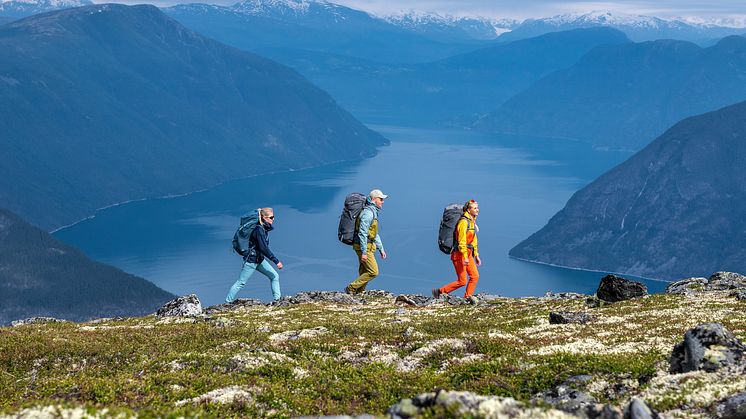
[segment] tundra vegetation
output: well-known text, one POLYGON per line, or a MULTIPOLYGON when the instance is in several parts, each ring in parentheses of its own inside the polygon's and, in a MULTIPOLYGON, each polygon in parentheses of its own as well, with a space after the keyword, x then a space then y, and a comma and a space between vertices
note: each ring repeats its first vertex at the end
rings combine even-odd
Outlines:
MULTIPOLYGON (((451 304, 459 299, 399 298, 384 292, 366 291, 361 297, 329 292, 337 297, 299 302, 290 298, 272 306, 249 300, 210 308, 191 316, 100 319, 84 323, 44 322, 0 328, 0 417, 29 417, 40 414, 64 417, 106 416, 177 417, 290 417, 308 415, 387 415, 390 408, 404 399, 439 390, 468 391, 478 395, 512 398, 535 415, 565 417, 540 396, 566 383, 597 403, 623 409, 636 397, 665 417, 711 417, 722 400, 746 391, 742 366, 671 374, 669 361, 674 346, 683 340, 685 332, 702 323, 720 323, 742 341, 746 340, 746 302, 729 291, 659 294, 610 304, 579 294, 551 294, 538 298, 482 297, 478 305, 451 304), (549 324, 550 312, 587 313, 585 323, 549 324)), ((434 406, 416 413, 425 417, 453 416, 453 407, 434 406)), ((479 410, 466 416, 495 416, 488 411, 479 410)))

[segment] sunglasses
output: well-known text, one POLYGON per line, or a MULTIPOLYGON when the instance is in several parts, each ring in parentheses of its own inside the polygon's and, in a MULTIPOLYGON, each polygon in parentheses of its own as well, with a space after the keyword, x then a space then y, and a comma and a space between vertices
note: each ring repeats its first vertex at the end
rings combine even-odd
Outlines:
POLYGON ((274 215, 270 216, 265 216, 265 218, 272 220, 274 220, 275 216, 274 218, 274 215))

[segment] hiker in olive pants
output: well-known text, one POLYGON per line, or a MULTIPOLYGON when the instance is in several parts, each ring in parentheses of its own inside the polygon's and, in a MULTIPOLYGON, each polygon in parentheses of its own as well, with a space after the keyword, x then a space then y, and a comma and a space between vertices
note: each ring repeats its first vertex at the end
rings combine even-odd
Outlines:
POLYGON ((359 276, 345 288, 345 292, 352 294, 356 294, 364 291, 368 283, 377 276, 379 272, 375 256, 376 249, 380 252, 382 259, 386 259, 387 256, 382 243, 378 230, 378 213, 382 206, 384 201, 388 196, 384 194, 379 189, 374 189, 370 193, 365 205, 358 217, 356 221, 356 233, 353 238, 353 248, 357 255, 359 262, 359 276))

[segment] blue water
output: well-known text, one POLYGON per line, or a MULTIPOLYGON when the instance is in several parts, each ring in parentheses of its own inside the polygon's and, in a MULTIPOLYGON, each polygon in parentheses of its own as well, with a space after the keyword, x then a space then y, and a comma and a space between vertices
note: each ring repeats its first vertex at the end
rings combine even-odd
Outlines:
MULTIPOLYGON (((482 262, 477 292, 514 296, 543 295, 546 291, 594 293, 602 273, 565 269, 509 259, 508 250, 544 225, 565 203, 574 192, 605 171, 629 157, 629 153, 595 150, 584 144, 553 140, 487 135, 461 131, 430 130, 379 126, 374 128, 393 141, 390 146, 381 148, 376 157, 358 162, 336 164, 308 170, 259 176, 226 183, 212 189, 180 197, 133 202, 99 211, 95 217, 54 233, 58 238, 78 246, 90 256, 140 276, 177 295, 196 293, 205 305, 221 302, 240 271, 242 260, 231 252, 230 242, 241 214, 259 206, 275 207, 275 230, 270 233, 271 247, 286 267, 279 273, 284 296, 303 290, 340 290, 358 275, 356 257, 351 248, 337 241, 336 230, 345 194, 354 191, 366 192, 377 187, 389 195, 380 214, 381 234, 389 259, 379 262, 381 274, 367 288, 400 292, 429 294, 431 288, 453 281, 455 275, 448 257, 437 250, 437 230, 444 205, 476 198, 480 205, 479 239, 482 262)), ((255 273, 238 297, 271 299, 269 280, 255 273)), ((662 292, 665 282, 644 280, 651 292, 662 292)))

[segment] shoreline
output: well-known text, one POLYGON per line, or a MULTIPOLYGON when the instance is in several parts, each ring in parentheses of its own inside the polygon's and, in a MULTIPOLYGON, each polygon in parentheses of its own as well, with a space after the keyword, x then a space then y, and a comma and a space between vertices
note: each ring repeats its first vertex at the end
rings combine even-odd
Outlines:
POLYGON ((571 270, 607 274, 628 276, 633 278, 665 283, 672 283, 677 281, 671 281, 660 279, 652 278, 636 275, 620 272, 614 272, 590 269, 566 266, 544 262, 528 259, 521 258, 508 254, 508 258, 524 262, 533 263, 541 265, 548 266, 556 268, 561 268, 571 270))

